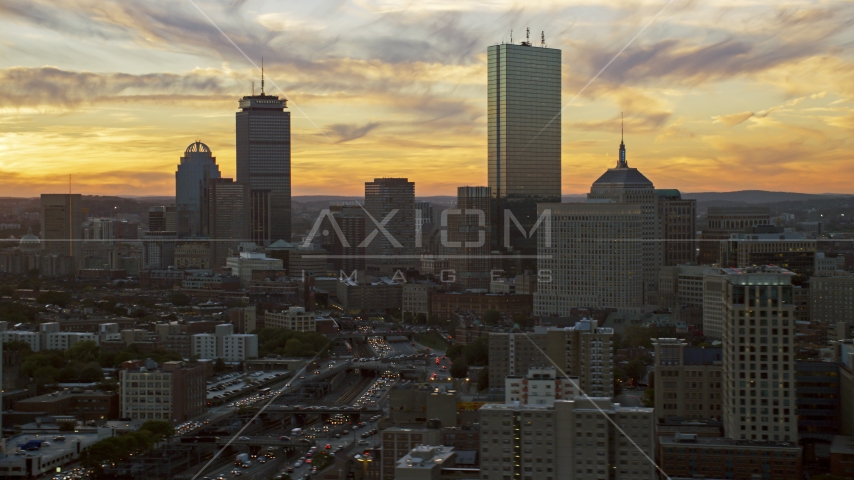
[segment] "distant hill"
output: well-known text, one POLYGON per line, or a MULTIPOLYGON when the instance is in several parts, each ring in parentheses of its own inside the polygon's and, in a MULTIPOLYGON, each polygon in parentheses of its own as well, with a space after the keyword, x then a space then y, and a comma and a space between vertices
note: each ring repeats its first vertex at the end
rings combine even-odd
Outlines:
POLYGON ((743 190, 745 191, 723 192, 682 193, 682 198, 695 199, 699 202, 713 204, 763 204, 796 201, 818 200, 839 197, 847 197, 851 194, 811 194, 754 190, 743 190))

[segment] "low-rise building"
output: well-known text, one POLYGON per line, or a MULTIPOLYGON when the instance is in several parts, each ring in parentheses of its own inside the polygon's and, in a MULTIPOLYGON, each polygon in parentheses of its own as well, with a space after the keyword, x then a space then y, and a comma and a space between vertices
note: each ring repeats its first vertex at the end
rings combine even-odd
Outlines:
POLYGON ((241 286, 248 287, 252 280, 252 272, 255 270, 283 270, 283 260, 276 258, 272 258, 261 252, 249 251, 241 251, 238 256, 226 258, 226 270, 230 270, 232 275, 240 278, 241 286))
POLYGON ((456 453, 452 447, 440 446, 418 445, 400 459, 398 460, 394 470, 394 476, 395 480, 438 480, 442 478, 441 471, 444 468, 449 468, 454 466, 456 453))
POLYGON ((59 391, 22 400, 15 403, 15 410, 22 412, 38 412, 46 416, 65 415, 71 415, 82 421, 96 421, 117 419, 119 415, 119 395, 113 392, 94 391, 90 390, 75 392, 68 390, 59 391))
POLYGON ((507 294, 434 292, 431 299, 431 312, 441 320, 450 320, 455 312, 460 311, 469 312, 479 316, 489 310, 494 310, 510 316, 519 315, 530 316, 533 310, 533 294, 507 294))
POLYGON ((47 344, 46 348, 49 350, 66 350, 76 343, 82 341, 90 341, 100 344, 100 336, 93 333, 71 332, 56 332, 47 334, 47 344))
POLYGON ((303 307, 291 307, 286 311, 277 312, 269 311, 265 312, 264 317, 265 327, 270 328, 280 328, 297 331, 310 332, 316 331, 316 313, 312 311, 308 311, 303 307))
POLYGON ((672 436, 658 436, 658 456, 659 466, 672 478, 699 478, 785 480, 799 480, 803 479, 801 454, 803 449, 795 443, 783 442, 736 440, 719 437, 702 437, 695 434, 682 434, 678 433, 672 436))
POLYGON ((671 418, 680 418, 701 420, 710 419, 720 420, 722 416, 723 400, 722 378, 723 370, 722 349, 715 348, 688 347, 684 341, 674 338, 660 338, 653 341, 655 352, 654 372, 655 414, 659 422, 671 418))
POLYGON ((177 423, 187 421, 206 412, 206 380, 212 369, 210 362, 187 363, 180 361, 164 362, 160 367, 148 368, 140 364, 143 362, 133 363, 121 369, 119 375, 121 403, 121 417, 136 420, 165 420, 177 423))
POLYGON ((222 337, 223 347, 222 357, 224 361, 233 362, 240 362, 249 359, 258 357, 258 336, 254 334, 233 334, 222 337))
POLYGON ((437 445, 441 443, 441 429, 421 428, 390 427, 380 432, 382 442, 381 457, 380 461, 381 465, 381 480, 396 480, 396 466, 398 461, 405 456, 414 448, 419 445, 437 445))

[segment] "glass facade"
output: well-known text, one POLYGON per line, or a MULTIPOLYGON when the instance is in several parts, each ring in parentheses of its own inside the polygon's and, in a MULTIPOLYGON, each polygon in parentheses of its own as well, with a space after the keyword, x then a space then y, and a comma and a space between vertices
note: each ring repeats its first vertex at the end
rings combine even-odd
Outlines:
POLYGON ((504 209, 508 208, 528 232, 536 221, 536 203, 555 203, 561 200, 561 51, 557 49, 510 44, 502 44, 488 47, 488 179, 495 205, 493 212, 493 242, 497 245, 536 252, 536 240, 515 234, 516 228, 511 225, 511 245, 504 245, 504 209))
POLYGON ((240 102, 241 111, 236 113, 236 144, 237 182, 247 184, 254 190, 268 190, 270 194, 270 218, 269 237, 274 241, 280 239, 291 241, 291 155, 290 116, 285 100, 263 94, 256 96, 245 96, 240 102))
POLYGON ((196 142, 187 147, 185 154, 180 160, 176 173, 177 234, 179 238, 201 236, 204 229, 204 223, 201 217, 202 209, 202 203, 208 184, 209 179, 221 177, 216 161, 207 145, 200 142, 196 142))

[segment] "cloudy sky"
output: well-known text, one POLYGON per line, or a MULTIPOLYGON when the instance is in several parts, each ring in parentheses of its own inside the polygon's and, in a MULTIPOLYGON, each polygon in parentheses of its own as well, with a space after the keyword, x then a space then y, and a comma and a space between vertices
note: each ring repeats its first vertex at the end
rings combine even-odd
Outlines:
POLYGON ((259 88, 260 73, 241 52, 267 69, 266 92, 287 95, 293 120, 293 193, 362 195, 365 181, 379 176, 405 176, 416 182, 416 195, 453 195, 457 186, 486 184, 486 47, 521 37, 528 26, 537 42, 543 30, 548 46, 563 50, 563 192, 585 193, 592 182, 616 161, 621 111, 625 113, 629 165, 640 168, 659 188, 678 188, 687 192, 753 189, 807 192, 851 192, 854 121, 854 4, 849 1, 665 0, 531 1, 475 0, 3 0, 0 9, 0 196, 29 196, 65 190, 71 173, 75 193, 143 195, 174 194, 174 168, 187 145, 197 139, 209 144, 225 176, 234 176, 234 115, 239 97, 259 88), (628 43, 632 42, 580 96, 581 89, 628 43))

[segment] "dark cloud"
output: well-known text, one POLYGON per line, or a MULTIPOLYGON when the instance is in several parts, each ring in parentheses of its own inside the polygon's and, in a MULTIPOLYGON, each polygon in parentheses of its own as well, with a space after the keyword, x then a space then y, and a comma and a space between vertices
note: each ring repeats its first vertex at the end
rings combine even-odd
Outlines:
POLYGON ((135 75, 120 73, 79 72, 63 70, 53 67, 28 68, 14 67, 0 71, 0 102, 11 107, 39 106, 71 108, 81 104, 98 102, 113 98, 120 98, 124 101, 139 101, 158 100, 162 97, 170 98, 174 101, 195 99, 199 101, 222 100, 227 94, 236 90, 234 80, 226 76, 203 72, 194 72, 186 74, 158 73, 135 75))
POLYGON ((335 143, 338 144, 348 142, 363 137, 380 125, 378 122, 370 122, 360 126, 356 124, 333 124, 328 127, 329 130, 328 134, 336 139, 335 143))

